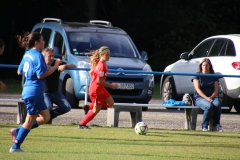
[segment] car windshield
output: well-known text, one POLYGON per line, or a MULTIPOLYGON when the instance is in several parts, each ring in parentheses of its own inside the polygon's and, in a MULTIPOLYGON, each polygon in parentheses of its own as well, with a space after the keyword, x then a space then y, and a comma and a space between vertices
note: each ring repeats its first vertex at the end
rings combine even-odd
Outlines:
POLYGON ((75 55, 79 56, 83 56, 88 55, 89 51, 98 49, 102 46, 108 46, 111 52, 111 57, 123 57, 130 58, 137 57, 132 45, 131 42, 127 36, 123 35, 110 34, 100 33, 82 33, 70 32, 72 33, 68 33, 68 36, 72 53, 75 55))

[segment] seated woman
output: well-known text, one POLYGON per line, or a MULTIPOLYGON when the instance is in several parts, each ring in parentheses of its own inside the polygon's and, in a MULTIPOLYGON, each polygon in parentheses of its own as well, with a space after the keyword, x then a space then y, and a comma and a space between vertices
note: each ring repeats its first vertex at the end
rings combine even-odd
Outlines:
MULTIPOLYGON (((213 125, 215 131, 222 132, 222 128, 220 124, 221 110, 221 102, 220 104, 218 97, 217 99, 218 94, 219 84, 218 77, 206 76, 202 76, 198 75, 200 76, 194 76, 192 80, 195 88, 194 95, 195 105, 199 107, 204 111, 203 115, 202 124, 202 131, 208 131, 209 120, 211 115, 211 109, 214 112, 213 125)), ((197 74, 215 74, 213 67, 210 60, 208 58, 204 58, 199 65, 197 74)))

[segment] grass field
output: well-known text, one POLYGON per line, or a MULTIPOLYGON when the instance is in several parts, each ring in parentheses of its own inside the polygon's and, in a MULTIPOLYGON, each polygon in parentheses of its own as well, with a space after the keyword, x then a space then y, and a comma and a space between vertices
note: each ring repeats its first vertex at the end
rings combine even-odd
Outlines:
POLYGON ((0 159, 3 160, 7 159, 16 160, 24 159, 25 160, 56 160, 64 159, 69 160, 109 160, 143 160, 176 159, 178 160, 183 159, 190 159, 194 160, 198 159, 229 160, 239 159, 240 155, 240 134, 236 132, 224 132, 220 133, 212 132, 190 131, 182 130, 167 130, 149 129, 147 135, 143 136, 137 135, 132 128, 115 128, 92 126, 92 130, 79 130, 76 125, 44 125, 31 131, 22 145, 22 149, 26 152, 22 153, 9 153, 9 149, 11 146, 11 140, 9 132, 10 128, 17 126, 12 124, 0 124, 0 159))

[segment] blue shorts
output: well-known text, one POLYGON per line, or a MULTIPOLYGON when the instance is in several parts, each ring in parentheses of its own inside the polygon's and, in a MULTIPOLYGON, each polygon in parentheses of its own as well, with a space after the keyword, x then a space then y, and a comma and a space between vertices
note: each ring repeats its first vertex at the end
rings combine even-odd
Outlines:
POLYGON ((39 95, 37 96, 33 96, 27 97, 23 99, 26 106, 27 112, 30 115, 35 115, 39 114, 42 110, 46 110, 47 108, 46 104, 44 103, 44 99, 43 95, 39 95))

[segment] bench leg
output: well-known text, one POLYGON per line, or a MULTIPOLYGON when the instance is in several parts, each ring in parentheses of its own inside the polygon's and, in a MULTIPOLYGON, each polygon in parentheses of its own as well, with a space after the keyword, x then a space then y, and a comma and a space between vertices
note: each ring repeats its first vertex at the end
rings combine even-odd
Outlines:
POLYGON ((108 108, 107 115, 107 126, 114 127, 118 127, 119 119, 119 115, 121 111, 130 112, 130 118, 131 126, 134 128, 137 122, 143 121, 142 120, 142 107, 134 106, 115 106, 112 108, 108 108))
POLYGON ((141 122, 142 120, 142 107, 136 107, 135 109, 137 110, 133 112, 130 112, 131 120, 132 128, 134 128, 137 122, 141 122))
POLYGON ((17 124, 23 124, 25 122, 26 114, 27 114, 26 111, 26 107, 24 102, 18 102, 17 108, 18 106, 17 120, 17 124))
POLYGON ((208 130, 211 131, 213 131, 213 115, 211 115, 209 122, 208 130))
POLYGON ((185 111, 185 129, 190 130, 196 130, 197 117, 198 111, 200 109, 196 109, 186 108, 185 111))
POLYGON ((119 112, 114 109, 116 108, 108 108, 107 111, 107 126, 114 127, 118 127, 119 116, 119 112))
POLYGON ((213 121, 214 113, 212 108, 211 110, 209 122, 208 130, 211 131, 213 131, 213 121))

